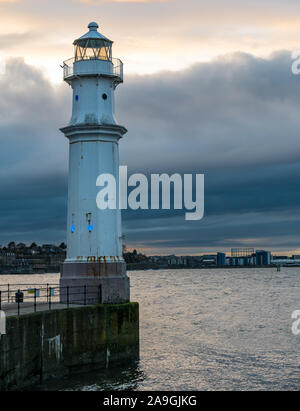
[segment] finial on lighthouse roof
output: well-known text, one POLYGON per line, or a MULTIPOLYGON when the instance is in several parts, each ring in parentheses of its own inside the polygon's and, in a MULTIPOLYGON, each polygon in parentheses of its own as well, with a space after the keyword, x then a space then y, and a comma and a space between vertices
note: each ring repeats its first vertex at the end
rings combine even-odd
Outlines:
POLYGON ((97 30, 99 27, 97 23, 96 22, 92 22, 90 23, 89 23, 88 27, 90 31, 97 31, 97 30))
POLYGON ((113 42, 106 37, 100 33, 97 30, 99 26, 96 22, 91 22, 88 26, 89 30, 88 32, 79 38, 74 41, 73 45, 78 45, 82 47, 86 47, 87 45, 86 41, 89 40, 97 41, 98 42, 102 41, 103 42, 112 44, 113 42))

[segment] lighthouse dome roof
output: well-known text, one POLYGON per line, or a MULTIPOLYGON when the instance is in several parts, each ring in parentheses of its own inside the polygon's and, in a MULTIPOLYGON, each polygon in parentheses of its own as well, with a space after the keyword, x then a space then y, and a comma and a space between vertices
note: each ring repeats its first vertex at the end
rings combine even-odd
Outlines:
POLYGON ((99 26, 96 22, 92 22, 88 24, 89 31, 90 32, 88 32, 79 38, 74 41, 73 45, 85 46, 87 40, 92 40, 95 42, 99 41, 112 44, 114 42, 109 39, 100 33, 98 31, 99 26))

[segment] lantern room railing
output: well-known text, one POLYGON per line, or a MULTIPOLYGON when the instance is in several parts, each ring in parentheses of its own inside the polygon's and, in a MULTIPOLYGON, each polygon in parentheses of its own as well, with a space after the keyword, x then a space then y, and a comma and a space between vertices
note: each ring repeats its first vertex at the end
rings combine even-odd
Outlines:
MULTIPOLYGON (((121 60, 116 58, 112 58, 111 62, 112 64, 112 70, 109 70, 109 65, 107 69, 108 70, 102 69, 101 68, 101 72, 99 74, 100 75, 105 75, 113 77, 115 77, 118 83, 122 83, 123 81, 123 64, 121 60)), ((74 68, 75 58, 71 58, 63 62, 63 76, 64 80, 68 81, 70 79, 75 75, 74 72, 74 68)), ((87 65, 86 67, 86 71, 84 70, 80 70, 80 75, 90 75, 97 74, 93 70, 89 70, 87 65)), ((94 61, 97 59, 90 59, 94 61)), ((84 60, 82 61, 86 61, 88 60, 84 60)), ((102 61, 106 61, 108 60, 104 60, 102 61)))

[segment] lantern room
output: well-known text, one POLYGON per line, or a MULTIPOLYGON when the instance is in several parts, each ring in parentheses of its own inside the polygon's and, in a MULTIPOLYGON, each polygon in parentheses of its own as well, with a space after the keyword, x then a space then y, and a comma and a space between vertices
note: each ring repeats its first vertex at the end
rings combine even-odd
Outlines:
POLYGON ((82 36, 78 39, 74 41, 75 53, 75 63, 83 60, 99 60, 112 61, 112 46, 113 42, 98 32, 98 24, 94 22, 88 24, 89 32, 82 36))

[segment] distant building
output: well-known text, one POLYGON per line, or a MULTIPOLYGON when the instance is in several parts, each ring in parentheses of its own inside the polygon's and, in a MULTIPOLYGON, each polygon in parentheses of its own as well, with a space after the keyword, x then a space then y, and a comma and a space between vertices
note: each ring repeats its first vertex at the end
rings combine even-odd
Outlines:
POLYGON ((273 256, 272 259, 275 260, 287 260, 290 258, 287 256, 273 256))
POLYGON ((66 257, 66 250, 54 245, 46 245, 45 248, 34 246, 29 247, 22 243, 15 245, 12 241, 7 248, 0 248, 0 274, 19 273, 30 273, 59 272, 61 263, 63 263, 66 257))
POLYGON ((221 252, 217 253, 217 266, 225 266, 226 264, 226 254, 224 253, 219 253, 221 252))
POLYGON ((226 265, 229 266, 243 266, 247 265, 248 261, 247 257, 227 257, 226 260, 226 265))
POLYGON ((203 255, 202 257, 202 261, 201 261, 203 265, 207 266, 216 265, 217 261, 217 256, 215 255, 203 255))
POLYGON ((259 266, 266 266, 271 264, 271 254, 269 251, 261 250, 257 250, 256 253, 256 265, 259 266))
POLYGON ((275 265, 292 266, 300 266, 300 255, 293 255, 292 257, 284 256, 272 256, 271 263, 275 265))
POLYGON ((246 257, 250 256, 254 253, 254 249, 252 248, 232 248, 231 251, 231 257, 246 257))

